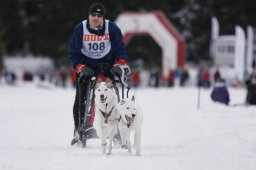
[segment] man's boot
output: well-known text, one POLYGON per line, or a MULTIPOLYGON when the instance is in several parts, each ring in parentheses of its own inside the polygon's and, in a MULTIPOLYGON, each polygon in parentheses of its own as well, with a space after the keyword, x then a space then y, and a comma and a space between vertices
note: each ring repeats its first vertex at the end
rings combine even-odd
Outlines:
POLYGON ((71 146, 72 145, 76 144, 79 140, 79 134, 77 129, 75 127, 74 132, 74 137, 71 142, 71 146))

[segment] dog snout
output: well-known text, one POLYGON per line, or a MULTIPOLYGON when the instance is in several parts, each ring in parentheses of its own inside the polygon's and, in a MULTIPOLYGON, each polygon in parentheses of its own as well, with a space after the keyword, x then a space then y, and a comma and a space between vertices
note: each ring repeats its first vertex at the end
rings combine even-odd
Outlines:
POLYGON ((134 114, 132 114, 133 119, 136 115, 134 114))
POLYGON ((100 98, 102 98, 103 100, 104 96, 103 93, 102 95, 101 93, 100 98))

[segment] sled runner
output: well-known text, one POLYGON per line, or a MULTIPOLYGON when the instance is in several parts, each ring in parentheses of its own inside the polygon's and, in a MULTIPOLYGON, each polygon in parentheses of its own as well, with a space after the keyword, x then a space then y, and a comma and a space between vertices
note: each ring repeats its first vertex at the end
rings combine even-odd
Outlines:
POLYGON ((96 138, 97 136, 93 128, 92 127, 92 123, 88 122, 92 119, 91 118, 93 111, 93 105, 94 93, 93 86, 95 79, 95 77, 90 78, 92 79, 81 79, 77 80, 79 81, 79 126, 78 130, 79 136, 79 140, 81 143, 82 147, 86 147, 86 143, 87 139, 92 138, 96 138), (83 97, 82 92, 83 94, 83 86, 87 87, 86 88, 86 93, 85 100, 81 97, 83 97), (81 107, 85 106, 85 108, 84 109, 81 107), (83 121, 82 119, 83 116, 83 121))

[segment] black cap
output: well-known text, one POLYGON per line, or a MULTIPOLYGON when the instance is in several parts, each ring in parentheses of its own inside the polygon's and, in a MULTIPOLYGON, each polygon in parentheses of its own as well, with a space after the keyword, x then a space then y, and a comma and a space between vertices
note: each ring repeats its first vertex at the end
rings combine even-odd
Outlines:
POLYGON ((90 6, 89 13, 89 14, 96 13, 102 14, 104 17, 105 13, 105 9, 103 4, 101 3, 94 3, 90 6))

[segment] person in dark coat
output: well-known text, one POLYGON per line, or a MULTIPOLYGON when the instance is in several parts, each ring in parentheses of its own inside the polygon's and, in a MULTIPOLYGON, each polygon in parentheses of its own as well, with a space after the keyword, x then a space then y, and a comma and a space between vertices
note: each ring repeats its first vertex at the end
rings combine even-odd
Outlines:
POLYGON ((189 78, 189 76, 188 71, 184 68, 183 68, 181 73, 180 84, 181 87, 185 86, 186 83, 189 78))
POLYGON ((211 97, 213 101, 225 104, 226 105, 228 105, 230 100, 229 95, 229 93, 225 84, 225 81, 223 79, 219 78, 216 82, 214 86, 213 90, 211 94, 211 97))
POLYGON ((101 75, 113 79, 115 73, 128 77, 131 72, 127 62, 127 55, 123 40, 123 36, 119 27, 113 22, 105 18, 105 6, 101 3, 93 3, 89 9, 89 14, 88 18, 79 23, 75 28, 68 44, 68 55, 72 66, 74 70, 76 70, 77 75, 76 78, 82 81, 76 81, 76 92, 75 99, 73 107, 74 131, 74 137, 71 143, 73 145, 78 142, 77 137, 78 135, 84 137, 90 132, 86 129, 92 129, 93 116, 90 117, 88 122, 85 122, 86 125, 85 130, 79 130, 80 125, 83 123, 85 110, 85 102, 87 94, 86 90, 90 81, 92 77, 96 77, 101 75), (79 87, 82 87, 82 91, 79 95, 79 87), (81 106, 79 106, 79 96, 82 102, 80 102, 81 106), (79 117, 79 107, 82 113, 79 117), (125 74, 119 74, 123 70, 125 74))
POLYGON ((217 71, 214 73, 214 82, 218 81, 219 80, 221 76, 219 70, 215 70, 217 71))
POLYGON ((245 83, 247 90, 246 103, 250 105, 256 105, 256 74, 252 74, 250 77, 245 83))

